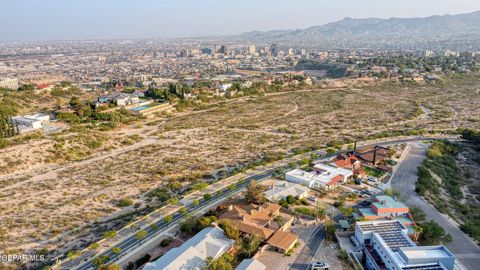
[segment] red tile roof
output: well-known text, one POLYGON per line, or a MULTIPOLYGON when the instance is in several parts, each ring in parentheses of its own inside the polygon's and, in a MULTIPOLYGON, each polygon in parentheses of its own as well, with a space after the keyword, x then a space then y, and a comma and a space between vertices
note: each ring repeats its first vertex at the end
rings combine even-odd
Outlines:
POLYGON ((328 185, 332 185, 338 182, 344 181, 342 180, 346 177, 340 174, 338 175, 337 175, 330 180, 327 184, 328 185))
POLYGON ((36 88, 41 90, 42 89, 48 88, 50 85, 48 84, 40 84, 36 85, 36 88))

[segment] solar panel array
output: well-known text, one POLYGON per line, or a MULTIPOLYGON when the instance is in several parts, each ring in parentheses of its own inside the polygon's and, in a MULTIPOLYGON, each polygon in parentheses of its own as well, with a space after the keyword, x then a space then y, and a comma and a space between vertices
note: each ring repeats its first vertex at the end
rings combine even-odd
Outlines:
POLYGON ((381 232, 384 231, 399 231, 403 229, 403 228, 400 223, 396 221, 397 222, 387 222, 375 223, 371 223, 359 224, 363 231, 381 232))
POLYGON ((415 245, 414 246, 410 240, 400 231, 391 231, 389 232, 380 232, 378 233, 392 251, 396 251, 401 247, 414 247, 415 245))
POLYGON ((415 245, 408 239, 406 235, 401 232, 402 229, 404 229, 399 222, 383 222, 381 223, 375 223, 359 224, 363 231, 370 231, 376 233, 381 236, 381 237, 392 251, 397 251, 401 247, 414 247, 415 245))

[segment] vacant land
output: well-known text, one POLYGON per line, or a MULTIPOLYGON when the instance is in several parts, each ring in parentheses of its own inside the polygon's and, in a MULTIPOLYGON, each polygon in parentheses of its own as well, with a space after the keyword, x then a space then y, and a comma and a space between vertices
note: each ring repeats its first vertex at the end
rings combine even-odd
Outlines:
POLYGON ((480 242, 480 147, 478 144, 462 143, 452 143, 444 141, 438 141, 431 146, 427 153, 427 158, 419 169, 419 180, 416 188, 418 192, 429 200, 441 212, 449 215, 459 223, 461 229, 480 242))
POLYGON ((171 196, 180 195, 188 187, 212 178, 210 174, 270 156, 282 156, 295 149, 310 147, 322 147, 329 141, 349 142, 375 137, 419 133, 423 130, 436 131, 452 130, 456 127, 480 127, 480 101, 478 75, 454 80, 451 84, 440 86, 399 85, 390 83, 375 87, 318 89, 276 93, 222 102, 204 111, 184 112, 148 120, 142 120, 107 131, 79 127, 54 136, 49 136, 0 150, 0 168, 3 174, 0 178, 0 215, 7 230, 6 244, 19 250, 33 250, 44 247, 57 253, 84 247, 87 241, 99 238, 103 232, 125 223, 132 215, 120 215, 160 205, 171 196), (76 241, 81 234, 83 241, 76 241))

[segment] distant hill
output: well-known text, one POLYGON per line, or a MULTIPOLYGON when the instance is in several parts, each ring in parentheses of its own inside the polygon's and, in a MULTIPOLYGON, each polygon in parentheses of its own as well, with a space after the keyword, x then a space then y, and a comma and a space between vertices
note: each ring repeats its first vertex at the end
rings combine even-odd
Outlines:
POLYGON ((387 19, 377 18, 356 19, 350 18, 320 26, 314 26, 306 29, 290 30, 279 30, 262 32, 256 31, 241 34, 239 37, 249 39, 269 39, 286 40, 293 39, 314 40, 328 38, 369 37, 377 37, 386 38, 394 36, 399 37, 446 36, 450 35, 480 33, 480 11, 471 13, 456 15, 433 16, 424 18, 391 18, 387 19))

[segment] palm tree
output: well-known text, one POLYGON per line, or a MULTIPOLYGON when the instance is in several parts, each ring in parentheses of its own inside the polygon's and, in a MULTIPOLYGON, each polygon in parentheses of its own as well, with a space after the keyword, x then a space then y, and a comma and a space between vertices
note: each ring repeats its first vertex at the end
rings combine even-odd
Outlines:
POLYGON ((420 226, 416 225, 413 227, 414 233, 414 241, 417 242, 420 235, 423 231, 423 228, 420 226))

